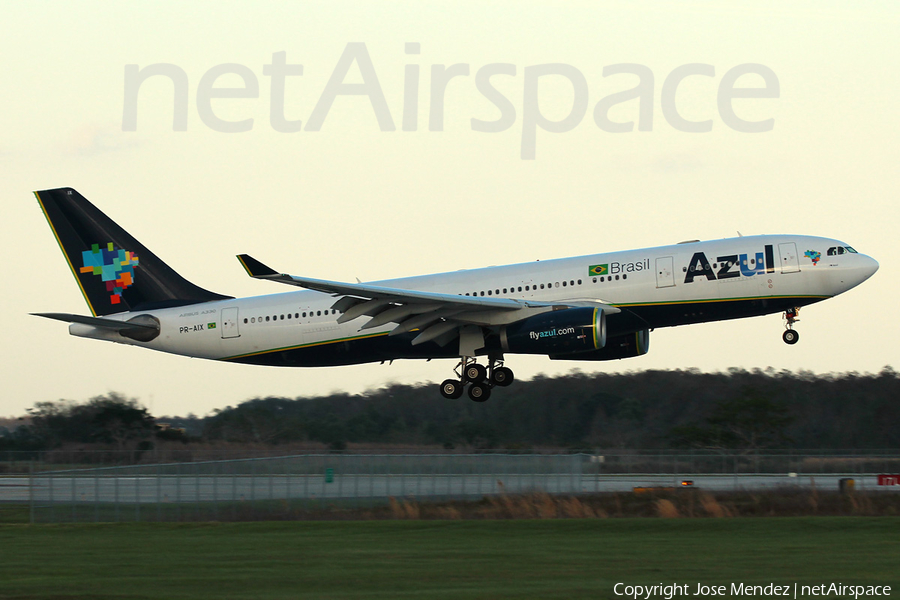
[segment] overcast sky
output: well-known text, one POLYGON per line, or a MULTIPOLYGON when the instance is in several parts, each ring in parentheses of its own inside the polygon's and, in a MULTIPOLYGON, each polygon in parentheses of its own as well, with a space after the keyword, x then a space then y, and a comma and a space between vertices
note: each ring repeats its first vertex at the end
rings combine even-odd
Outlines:
MULTIPOLYGON (((624 361, 583 365, 537 357, 508 357, 518 377, 584 371, 691 368, 714 372, 732 367, 874 372, 898 363, 897 270, 900 56, 895 36, 900 22, 896 3, 759 2, 687 3, 283 2, 25 3, 1 1, 0 181, 5 268, 0 415, 18 415, 39 400, 85 399, 114 390, 138 398, 157 415, 208 412, 258 396, 358 392, 388 384, 439 381, 450 375, 451 360, 311 369, 284 369, 213 363, 69 336, 65 324, 29 316, 28 312, 89 312, 31 191, 72 185, 189 280, 212 291, 238 296, 288 291, 277 284, 249 279, 233 255, 246 252, 282 271, 319 278, 362 281, 724 237, 737 234, 794 233, 836 237, 879 260, 881 271, 857 289, 801 311, 800 344, 784 345, 780 315, 655 331, 648 356, 624 361), (744 121, 774 120, 771 131, 745 134, 727 125, 717 101, 720 83, 731 68, 748 63, 763 65, 777 77, 778 97, 735 99, 730 106, 744 121), (387 108, 378 109, 367 95, 338 95, 329 109, 319 102, 343 56, 362 42, 387 108), (186 131, 173 131, 173 84, 162 76, 148 78, 138 90, 135 131, 123 131, 127 69, 170 64, 187 75, 186 131), (604 66, 638 64, 652 74, 653 112, 641 115, 637 98, 614 105, 608 120, 636 124, 631 132, 611 133, 595 124, 595 108, 605 97, 636 87, 636 74, 603 75, 604 66), (663 110, 665 81, 680 65, 710 64, 715 74, 686 76, 673 96, 679 116, 691 122, 712 121, 709 132, 687 132, 672 124, 663 110), (540 77, 538 103, 530 100, 525 76, 545 64, 567 65, 586 82, 586 98, 562 74, 540 77), (469 72, 448 81, 443 102, 443 131, 430 131, 438 108, 432 95, 432 73, 466 63, 469 72), (283 51, 288 65, 303 65, 303 74, 286 77, 282 116, 268 66, 283 51), (506 64, 489 82, 514 110, 504 113, 476 85, 480 68, 506 64), (419 68, 417 113, 404 103, 404 74, 410 64, 419 68), (248 88, 247 97, 204 100, 204 80, 219 88, 248 88), (535 105, 545 120, 569 123, 565 133, 533 129, 535 105), (208 115, 225 122, 252 121, 244 133, 220 133, 208 115), (476 132, 471 121, 492 122, 506 115, 503 132, 476 132), (320 130, 278 131, 313 122, 319 103, 320 130), (534 160, 521 158, 530 131, 534 131, 534 160), (586 99, 585 115, 566 116, 586 99)), ((373 89, 355 59, 340 91, 373 89)), ((740 77, 735 88, 764 88, 761 74, 740 77)))

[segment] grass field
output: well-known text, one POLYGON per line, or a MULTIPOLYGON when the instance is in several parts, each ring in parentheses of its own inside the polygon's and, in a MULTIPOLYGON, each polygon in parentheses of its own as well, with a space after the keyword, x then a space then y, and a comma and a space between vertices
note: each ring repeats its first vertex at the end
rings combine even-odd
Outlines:
POLYGON ((498 521, 397 521, 64 525, 0 525, 0 599, 281 599, 397 598, 434 599, 541 599, 616 598, 612 587, 617 584, 689 583, 692 594, 697 583, 799 584, 843 583, 892 585, 894 595, 900 590, 900 518, 812 517, 808 518, 522 520, 498 521))

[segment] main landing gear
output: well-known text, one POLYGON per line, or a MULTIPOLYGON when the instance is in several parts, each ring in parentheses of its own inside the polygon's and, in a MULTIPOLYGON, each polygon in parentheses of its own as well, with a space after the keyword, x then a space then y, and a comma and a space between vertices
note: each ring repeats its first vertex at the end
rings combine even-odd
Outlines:
POLYGON ((496 386, 505 387, 511 384, 514 379, 513 371, 503 365, 502 359, 490 359, 488 367, 476 363, 474 358, 463 357, 454 370, 458 379, 446 379, 440 386, 441 395, 449 399, 456 399, 461 397, 467 384, 469 398, 477 402, 484 402, 490 397, 492 388, 496 386))
POLYGON ((797 317, 800 308, 793 308, 786 311, 783 316, 785 323, 785 330, 782 337, 784 342, 790 345, 796 344, 799 340, 799 333, 793 329, 793 324, 799 321, 797 317))

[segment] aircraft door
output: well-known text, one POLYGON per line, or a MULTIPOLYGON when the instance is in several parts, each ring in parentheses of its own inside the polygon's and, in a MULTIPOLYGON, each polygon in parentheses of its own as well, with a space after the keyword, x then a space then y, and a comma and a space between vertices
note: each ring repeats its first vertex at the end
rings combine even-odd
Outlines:
POLYGON ((221 314, 221 337, 224 339, 240 337, 238 321, 238 307, 235 307, 222 309, 221 314))
POLYGON ((799 260, 795 242, 789 242, 787 243, 781 243, 778 245, 781 262, 781 272, 784 273, 800 272, 799 260))
POLYGON ((671 256, 656 258, 656 274, 657 288, 673 287, 675 285, 674 276, 673 257, 671 256))

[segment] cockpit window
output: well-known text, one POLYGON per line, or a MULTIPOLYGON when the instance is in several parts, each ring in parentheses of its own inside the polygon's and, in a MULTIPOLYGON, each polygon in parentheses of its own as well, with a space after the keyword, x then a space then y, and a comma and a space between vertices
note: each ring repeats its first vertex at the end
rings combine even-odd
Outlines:
POLYGON ((827 256, 842 255, 846 253, 850 253, 857 254, 858 252, 853 248, 848 246, 844 247, 837 246, 839 247, 830 247, 827 251, 827 256))

